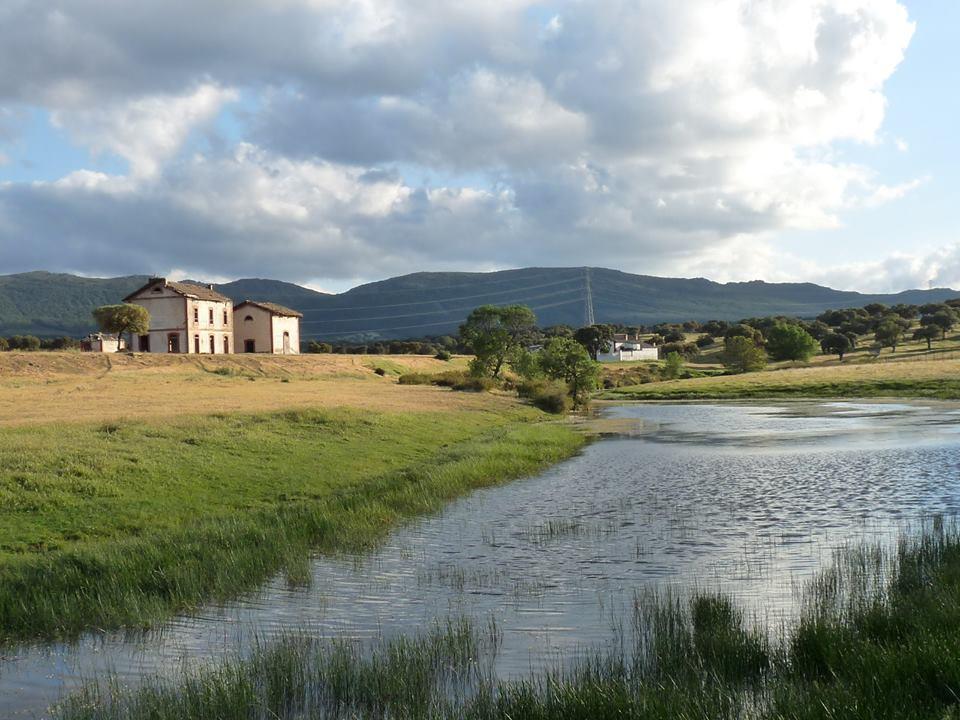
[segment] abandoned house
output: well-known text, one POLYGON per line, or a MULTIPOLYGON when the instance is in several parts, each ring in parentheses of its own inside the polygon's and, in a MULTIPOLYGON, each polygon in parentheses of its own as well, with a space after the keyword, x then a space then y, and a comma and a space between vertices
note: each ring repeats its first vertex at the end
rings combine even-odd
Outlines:
POLYGON ((147 284, 125 298, 124 302, 136 304, 146 308, 150 316, 150 328, 147 334, 131 338, 131 350, 141 352, 168 353, 227 354, 234 352, 233 335, 233 303, 229 298, 215 291, 212 285, 201 285, 190 283, 169 281, 164 278, 151 278, 147 284))

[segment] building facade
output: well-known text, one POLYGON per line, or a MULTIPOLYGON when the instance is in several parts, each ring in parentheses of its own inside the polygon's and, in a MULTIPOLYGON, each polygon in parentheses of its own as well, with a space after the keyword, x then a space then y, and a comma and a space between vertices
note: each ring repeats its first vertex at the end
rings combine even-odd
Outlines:
POLYGON ((288 355, 300 353, 300 338, 299 325, 302 313, 274 303, 245 300, 234 307, 234 325, 236 344, 236 352, 251 353, 267 353, 288 355))
POLYGON ((230 299, 214 290, 213 286, 169 281, 164 278, 152 278, 148 283, 124 299, 126 303, 136 304, 146 308, 150 315, 150 328, 147 334, 132 338, 130 350, 140 352, 203 354, 229 354, 234 352, 233 304, 230 299))
POLYGON ((655 361, 659 359, 659 351, 657 347, 643 342, 639 337, 625 334, 615 334, 613 341, 609 344, 607 352, 598 353, 597 359, 601 362, 646 361, 655 361))

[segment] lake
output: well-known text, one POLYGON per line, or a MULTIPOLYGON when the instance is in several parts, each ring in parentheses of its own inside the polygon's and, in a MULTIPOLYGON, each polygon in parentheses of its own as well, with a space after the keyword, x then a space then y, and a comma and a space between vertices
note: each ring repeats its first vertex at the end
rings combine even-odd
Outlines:
POLYGON ((237 601, 173 620, 153 631, 90 634, 75 642, 15 647, 0 651, 0 717, 44 717, 46 706, 87 678, 113 671, 123 681, 176 671, 186 663, 209 661, 296 627, 327 637, 364 639, 417 632, 434 619, 465 615, 484 622, 494 617, 504 637, 495 663, 498 676, 515 677, 608 642, 643 589, 718 589, 733 595, 758 623, 788 624, 798 607, 797 587, 831 559, 833 549, 864 538, 888 543, 905 524, 932 513, 955 514, 960 508, 960 410, 956 404, 932 402, 800 402, 761 404, 650 404, 603 407, 600 422, 619 431, 588 446, 580 455, 531 478, 478 492, 450 504, 443 512, 396 530, 379 550, 369 555, 316 558, 309 587, 294 587, 281 577, 237 601))

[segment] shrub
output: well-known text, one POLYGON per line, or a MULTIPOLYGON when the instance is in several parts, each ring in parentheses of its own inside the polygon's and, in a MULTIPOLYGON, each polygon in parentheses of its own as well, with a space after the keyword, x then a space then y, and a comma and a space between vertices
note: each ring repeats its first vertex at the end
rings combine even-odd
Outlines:
POLYGON ((678 378, 683 370, 684 359, 678 352, 669 352, 666 356, 663 368, 663 376, 668 379, 674 379, 678 378))
POLYGON ((312 340, 308 343, 307 350, 310 353, 333 353, 333 347, 328 343, 320 342, 312 340))
POLYGON ((14 350, 16 349, 21 350, 34 351, 39 350, 41 346, 41 342, 38 337, 30 335, 24 336, 18 335, 9 338, 9 349, 14 350))
POLYGON ((0 351, 4 351, 9 349, 9 344, 8 340, 4 337, 0 337, 0 351))
POLYGON ((714 345, 715 341, 711 335, 706 334, 699 336, 695 342, 699 349, 705 348, 714 345))
POLYGON ((568 388, 562 383, 554 381, 538 380, 530 380, 522 383, 518 386, 517 391, 519 396, 530 400, 533 405, 539 409, 554 414, 563 414, 569 411, 572 405, 572 400, 568 393, 568 388))
POLYGON ((404 385, 427 385, 433 383, 434 379, 434 376, 424 373, 418 373, 408 373, 400 376, 398 380, 399 384, 404 385))
POLYGON ((699 353, 700 348, 694 343, 667 343, 661 346, 661 356, 664 357, 674 352, 686 359, 690 359, 696 357, 699 353))
POLYGON ((383 367, 378 367, 374 369, 374 373, 381 377, 386 375, 386 371, 383 367))
POLYGON ((490 377, 478 377, 465 375, 462 380, 452 385, 452 388, 457 391, 482 392, 487 392, 497 387, 497 381, 490 377))
POLYGON ((443 361, 451 361, 452 355, 449 351, 445 350, 440 350, 434 355, 435 359, 443 361))

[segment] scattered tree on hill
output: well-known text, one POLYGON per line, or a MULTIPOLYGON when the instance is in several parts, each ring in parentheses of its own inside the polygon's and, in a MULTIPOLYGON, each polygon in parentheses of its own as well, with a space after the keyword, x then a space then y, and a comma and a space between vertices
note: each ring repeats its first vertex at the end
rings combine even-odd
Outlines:
POLYGON ((540 352, 539 363, 545 374, 552 378, 565 381, 576 404, 583 404, 588 393, 597 387, 600 374, 600 364, 591 359, 587 350, 577 341, 567 338, 551 338, 540 352))
POLYGON ((877 328, 875 334, 875 340, 879 343, 881 347, 891 347, 894 353, 903 336, 904 332, 903 328, 897 323, 889 321, 883 321, 877 328))
POLYGON ((885 304, 879 303, 872 303, 865 305, 863 309, 871 316, 881 316, 885 315, 889 312, 889 308, 885 304))
POLYGON ((695 343, 666 343, 661 346, 660 351, 661 357, 665 357, 671 353, 676 353, 689 360, 700 354, 700 347, 695 343))
POLYGON ((759 347, 750 339, 741 335, 733 335, 725 340, 725 349, 723 357, 724 364, 728 369, 739 373, 756 371, 765 368, 767 361, 767 356, 763 349, 759 347))
POLYGON ((9 350, 16 350, 35 351, 41 349, 41 341, 38 337, 31 335, 15 335, 8 338, 8 346, 9 350))
POLYGON ((574 334, 574 330, 571 326, 563 324, 558 325, 554 325, 543 329, 542 333, 546 338, 559 337, 573 338, 574 334))
POLYGON ((308 353, 332 353, 333 349, 332 345, 328 343, 311 340, 308 344, 307 349, 308 353))
POLYGON ((704 333, 715 337, 719 336, 723 336, 730 325, 727 321, 712 320, 702 325, 701 330, 704 333))
POLYGON ((957 317, 954 311, 948 307, 944 308, 930 315, 924 315, 921 321, 922 326, 933 325, 940 329, 941 333, 941 339, 945 339, 947 331, 953 328, 957 321, 957 317))
POLYGON ((685 333, 675 329, 670 331, 664 335, 664 341, 668 343, 680 343, 685 342, 686 338, 685 333))
POLYGON ((816 339, 798 325, 792 324, 778 323, 771 328, 767 336, 766 350, 774 360, 781 360, 807 361, 816 353, 818 346, 816 339))
POLYGON ((762 347, 765 341, 762 332, 749 324, 740 323, 727 329, 724 335, 725 341, 734 337, 744 337, 751 341, 758 347, 762 347))
POLYGON ((711 346, 715 344, 715 339, 711 335, 705 334, 696 339, 695 343, 700 349, 706 348, 711 346))
POLYGON ((140 335, 145 334, 149 331, 150 317, 146 308, 133 304, 121 304, 100 306, 93 310, 93 315, 101 331, 115 335, 120 339, 126 334, 135 334, 140 335))
POLYGON ((836 354, 841 361, 846 353, 853 347, 848 337, 840 333, 830 333, 823 338, 820 344, 822 351, 826 354, 836 354))
POLYGON ((460 339, 471 349, 475 356, 470 365, 471 373, 477 376, 486 376, 499 377, 503 365, 517 349, 527 344, 536 332, 536 317, 528 307, 520 305, 504 306, 483 305, 473 310, 460 328, 460 339))
POLYGON ((891 307, 891 311, 903 318, 909 320, 915 319, 919 314, 919 310, 918 306, 910 304, 898 304, 891 307))
POLYGON ((932 350, 932 341, 941 338, 942 329, 935 325, 925 325, 915 330, 912 336, 914 340, 926 340, 928 350, 932 350))
POLYGON ((4 351, 8 350, 9 346, 8 340, 4 337, 0 337, 0 351, 4 351))
POLYGON ((667 379, 675 379, 679 377, 683 370, 684 366, 684 360, 683 356, 676 352, 671 352, 666 355, 663 370, 663 377, 667 379))
POLYGON ((615 332, 611 325, 598 324, 590 326, 584 327, 577 329, 572 337, 585 348, 593 360, 597 359, 598 353, 606 351, 614 339, 615 332))

